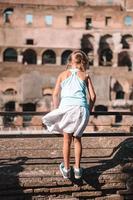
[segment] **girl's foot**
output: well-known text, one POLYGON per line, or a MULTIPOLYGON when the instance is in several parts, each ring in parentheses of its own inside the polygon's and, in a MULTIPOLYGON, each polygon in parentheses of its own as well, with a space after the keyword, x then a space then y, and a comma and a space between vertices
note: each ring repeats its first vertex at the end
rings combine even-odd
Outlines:
POLYGON ((82 177, 83 173, 83 169, 81 168, 77 168, 79 169, 74 168, 74 173, 75 179, 80 179, 82 177))
POLYGON ((64 179, 69 179, 71 174, 70 175, 71 169, 65 169, 64 164, 65 163, 61 163, 59 167, 60 171, 63 176, 64 179))

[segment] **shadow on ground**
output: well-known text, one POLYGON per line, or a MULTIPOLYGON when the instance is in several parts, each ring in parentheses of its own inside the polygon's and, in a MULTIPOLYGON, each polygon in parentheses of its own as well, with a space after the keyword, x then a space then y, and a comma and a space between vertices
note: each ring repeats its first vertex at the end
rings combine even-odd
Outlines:
MULTIPOLYGON (((19 173, 23 171, 24 169, 23 165, 24 165, 28 158, 26 157, 19 157, 12 159, 6 158, 8 159, 0 159, 0 199, 3 200, 11 199, 12 200, 19 200, 24 199, 25 194, 24 193, 22 186, 19 179, 19 173)), ((32 198, 32 197, 29 193, 28 196, 26 198, 27 200, 31 200, 32 198)))
MULTIPOLYGON (((133 163, 132 165, 133 159, 133 138, 129 138, 125 140, 116 147, 113 149, 112 153, 108 156, 102 157, 102 161, 101 159, 96 166, 93 166, 88 168, 84 168, 83 179, 81 180, 75 180, 73 177, 71 181, 75 184, 80 185, 82 185, 84 180, 89 185, 98 190, 99 190, 102 188, 100 187, 104 185, 104 182, 99 181, 99 178, 101 174, 107 170, 108 170, 117 166, 118 165, 120 165, 122 169, 121 172, 126 173, 127 175, 127 179, 125 180, 123 180, 126 184, 128 190, 133 190, 133 163)), ((93 158, 92 156, 91 158, 93 158)), ((96 158, 95 156, 94 158, 96 158)))

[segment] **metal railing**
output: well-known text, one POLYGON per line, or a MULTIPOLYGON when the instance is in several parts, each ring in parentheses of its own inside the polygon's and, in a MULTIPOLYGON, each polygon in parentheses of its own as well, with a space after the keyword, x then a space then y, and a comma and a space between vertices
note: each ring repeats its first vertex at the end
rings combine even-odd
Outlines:
MULTIPOLYGON (((108 112, 98 111, 96 112, 92 112, 90 115, 90 119, 87 127, 85 132, 91 134, 91 133, 95 133, 95 135, 102 133, 103 135, 110 134, 110 135, 115 134, 113 135, 130 134, 130 136, 133 132, 133 112, 108 112)), ((37 134, 48 133, 47 128, 43 125, 42 121, 42 117, 47 113, 45 112, 0 112, 0 134, 37 134)))

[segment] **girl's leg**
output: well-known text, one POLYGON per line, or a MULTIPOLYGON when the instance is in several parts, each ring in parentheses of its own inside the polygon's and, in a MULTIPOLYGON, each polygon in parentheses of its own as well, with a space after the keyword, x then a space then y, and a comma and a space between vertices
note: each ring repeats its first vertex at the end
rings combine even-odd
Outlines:
POLYGON ((74 145, 75 159, 75 168, 78 169, 80 168, 80 164, 82 152, 82 147, 81 138, 75 137, 74 138, 74 145))
POLYGON ((64 133, 63 149, 63 151, 64 165, 65 169, 69 169, 70 167, 70 162, 69 164, 70 160, 70 150, 72 139, 72 134, 64 133))

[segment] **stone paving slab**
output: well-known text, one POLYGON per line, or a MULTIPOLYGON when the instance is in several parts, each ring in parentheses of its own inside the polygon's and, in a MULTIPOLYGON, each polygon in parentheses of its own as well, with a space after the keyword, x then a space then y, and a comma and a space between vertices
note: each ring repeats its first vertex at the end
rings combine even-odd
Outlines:
MULTIPOLYGON (((83 137, 83 156, 81 162, 81 164, 84 169, 83 179, 78 181, 72 176, 71 180, 64 180, 59 171, 59 164, 62 160, 62 137, 51 137, 45 138, 46 137, 26 138, 0 138, 0 200, 19 200, 24 199, 28 200, 47 199, 68 199, 73 200, 78 199, 85 200, 83 199, 106 200, 120 200, 124 197, 129 198, 133 193, 128 193, 118 194, 119 191, 126 190, 126 180, 132 175, 133 167, 132 163, 133 157, 133 152, 132 148, 133 140, 133 136, 109 137, 83 137)), ((74 165, 74 154, 72 149, 72 154, 71 165, 74 165)))

